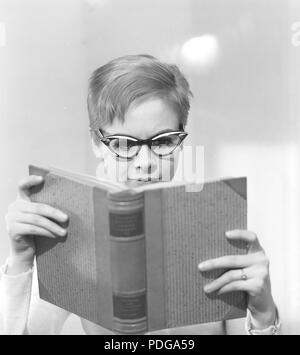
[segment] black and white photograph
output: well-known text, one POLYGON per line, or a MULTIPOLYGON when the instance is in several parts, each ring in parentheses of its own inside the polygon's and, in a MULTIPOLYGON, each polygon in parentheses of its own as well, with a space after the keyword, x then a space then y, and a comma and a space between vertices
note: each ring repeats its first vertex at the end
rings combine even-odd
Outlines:
POLYGON ((300 10, 300 0, 0 0, 0 335, 103 335, 98 349, 114 351, 201 350, 197 335, 300 335, 300 10))

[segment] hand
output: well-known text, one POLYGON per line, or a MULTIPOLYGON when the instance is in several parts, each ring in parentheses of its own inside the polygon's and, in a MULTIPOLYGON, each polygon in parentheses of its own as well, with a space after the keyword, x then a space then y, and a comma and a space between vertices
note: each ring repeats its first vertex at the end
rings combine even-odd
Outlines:
POLYGON ((16 269, 20 272, 32 266, 36 250, 34 240, 34 238, 44 237, 53 238, 61 237, 66 235, 66 229, 59 226, 56 222, 64 223, 68 220, 68 216, 62 212, 46 204, 35 203, 30 201, 30 190, 33 186, 37 186, 43 182, 43 177, 32 175, 23 179, 18 186, 18 196, 15 202, 9 205, 7 213, 5 217, 7 231, 9 236, 11 253, 9 260, 9 266, 14 265, 16 269), (51 221, 50 218, 55 222, 51 221))
POLYGON ((233 240, 242 240, 248 243, 250 252, 246 255, 226 256, 205 261, 199 265, 200 271, 209 271, 222 268, 229 270, 218 278, 204 287, 204 292, 209 293, 216 292, 220 295, 228 292, 243 291, 247 292, 248 296, 248 308, 251 312, 253 327, 257 329, 263 329, 268 327, 274 323, 276 315, 276 307, 273 300, 271 292, 271 286, 269 272, 269 261, 257 238, 256 234, 252 232, 243 230, 234 230, 226 233, 227 238, 233 240), (241 278, 244 274, 245 279, 241 278))

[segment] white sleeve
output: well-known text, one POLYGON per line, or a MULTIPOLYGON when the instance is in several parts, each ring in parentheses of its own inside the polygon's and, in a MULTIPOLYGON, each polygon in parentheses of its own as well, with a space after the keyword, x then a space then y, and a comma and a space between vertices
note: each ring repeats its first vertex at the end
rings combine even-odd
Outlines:
POLYGON ((6 275, 7 264, 0 268, 0 334, 11 335, 53 335, 60 334, 64 324, 70 313, 62 309, 40 299, 38 288, 36 268, 34 267, 26 272, 18 275, 6 275))
POLYGON ((0 268, 0 330, 2 334, 13 335, 27 334, 27 322, 29 311, 31 298, 32 278, 33 269, 21 274, 12 276, 6 274, 7 264, 6 264, 0 268))

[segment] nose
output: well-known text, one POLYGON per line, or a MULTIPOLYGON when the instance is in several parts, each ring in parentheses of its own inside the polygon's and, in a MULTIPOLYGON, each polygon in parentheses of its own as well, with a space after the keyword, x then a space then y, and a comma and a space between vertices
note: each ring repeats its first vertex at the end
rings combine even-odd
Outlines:
POLYGON ((156 158, 149 147, 146 145, 142 145, 138 155, 136 157, 134 161, 135 169, 140 170, 148 175, 152 174, 156 171, 157 167, 157 163, 156 158))

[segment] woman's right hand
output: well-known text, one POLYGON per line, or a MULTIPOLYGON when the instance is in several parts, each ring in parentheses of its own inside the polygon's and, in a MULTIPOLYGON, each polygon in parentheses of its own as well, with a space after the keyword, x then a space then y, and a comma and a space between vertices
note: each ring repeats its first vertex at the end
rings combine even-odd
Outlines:
POLYGON ((18 188, 18 196, 15 202, 9 205, 7 213, 5 217, 7 230, 10 242, 10 254, 8 266, 11 272, 6 271, 9 274, 15 274, 23 272, 32 267, 36 249, 34 239, 43 237, 52 238, 62 237, 66 235, 67 230, 61 227, 58 223, 67 223, 68 217, 65 213, 45 204, 31 202, 30 197, 31 193, 30 189, 35 186, 40 185, 44 180, 41 176, 31 175, 19 181, 18 188))

